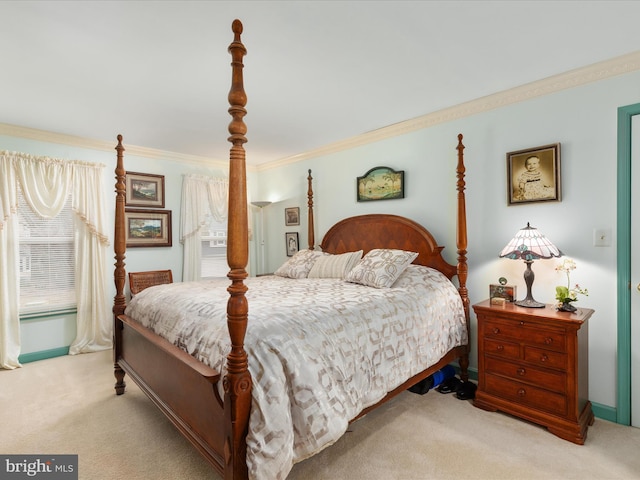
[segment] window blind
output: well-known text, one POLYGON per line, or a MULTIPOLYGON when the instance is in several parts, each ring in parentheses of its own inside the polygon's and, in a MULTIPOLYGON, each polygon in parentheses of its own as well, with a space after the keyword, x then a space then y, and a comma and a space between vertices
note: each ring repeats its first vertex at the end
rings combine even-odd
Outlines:
POLYGON ((74 221, 71 206, 71 194, 67 197, 63 210, 54 219, 43 219, 31 210, 20 192, 18 203, 19 235, 20 308, 20 316, 29 316, 37 314, 45 314, 68 310, 76 308, 74 256, 74 221))
POLYGON ((226 277, 229 271, 226 254, 227 252, 227 223, 217 223, 211 215, 207 215, 201 231, 201 279, 217 277, 226 277))

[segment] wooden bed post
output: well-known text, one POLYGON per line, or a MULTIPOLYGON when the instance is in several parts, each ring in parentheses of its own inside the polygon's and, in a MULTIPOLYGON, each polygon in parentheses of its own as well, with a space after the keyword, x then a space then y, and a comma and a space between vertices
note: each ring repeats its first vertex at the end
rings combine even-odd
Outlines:
POLYGON ((468 244, 467 239, 466 205, 465 196, 465 183, 464 146, 462 142, 463 135, 459 133, 457 146, 458 154, 458 162, 456 171, 457 175, 458 206, 457 213, 457 250, 458 256, 457 271, 459 283, 459 292, 463 302, 467 327, 468 337, 468 342, 467 353, 459 359, 461 371, 461 379, 466 382, 468 378, 469 352, 471 343, 470 334, 470 313, 469 308, 470 304, 466 284, 468 273, 467 256, 466 258, 468 244))
POLYGON ((308 244, 309 250, 314 250, 315 241, 314 232, 314 228, 313 193, 312 182, 311 169, 309 169, 307 178, 308 182, 308 190, 307 194, 308 198, 308 244))
POLYGON ((117 136, 118 144, 116 147, 117 155, 117 164, 115 170, 115 176, 116 180, 115 189, 116 193, 115 210, 114 244, 115 262, 114 280, 116 289, 116 294, 114 298, 113 312, 114 320, 113 332, 114 354, 114 373, 116 380, 115 388, 116 394, 120 395, 124 393, 126 385, 124 381, 125 372, 119 365, 118 360, 121 354, 122 332, 121 327, 117 321, 117 317, 125 312, 126 300, 124 293, 125 277, 125 253, 126 245, 124 224, 126 188, 125 178, 126 172, 124 168, 123 157, 124 148, 122 144, 122 135, 117 136))
POLYGON ((248 303, 245 295, 247 288, 243 281, 248 275, 245 269, 248 261, 248 229, 245 151, 243 145, 247 140, 245 136, 247 129, 243 119, 246 114, 245 106, 247 101, 243 83, 243 60, 246 50, 240 39, 243 27, 239 20, 234 20, 232 27, 234 39, 228 50, 232 57, 232 83, 228 98, 230 106, 229 110, 232 120, 229 126, 230 137, 228 139, 232 144, 230 153, 228 239, 227 259, 230 270, 227 276, 232 282, 228 289, 230 296, 227 306, 227 320, 231 343, 231 351, 227 358, 227 373, 223 381, 225 393, 224 403, 225 441, 224 451, 225 459, 225 479, 248 478, 248 471, 246 461, 246 437, 251 404, 251 388, 252 382, 248 367, 247 353, 244 349, 244 341, 248 318, 248 303))

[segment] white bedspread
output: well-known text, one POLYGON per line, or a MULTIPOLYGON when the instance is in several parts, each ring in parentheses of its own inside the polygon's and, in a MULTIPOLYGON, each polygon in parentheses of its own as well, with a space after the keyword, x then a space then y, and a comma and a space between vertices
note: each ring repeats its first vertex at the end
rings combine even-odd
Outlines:
MULTIPOLYGON (((253 382, 252 407, 247 444, 247 461, 251 479, 284 479, 295 462, 305 459, 338 440, 346 430, 349 420, 415 374, 434 364, 450 349, 468 342, 463 307, 457 291, 451 282, 435 270, 411 265, 391 288, 377 289, 334 279, 289 279, 275 276, 248 278, 249 320, 245 343, 253 382)), ((225 319, 229 279, 172 284, 148 288, 134 297, 125 313, 215 369, 224 372, 224 359, 231 348, 225 319)))

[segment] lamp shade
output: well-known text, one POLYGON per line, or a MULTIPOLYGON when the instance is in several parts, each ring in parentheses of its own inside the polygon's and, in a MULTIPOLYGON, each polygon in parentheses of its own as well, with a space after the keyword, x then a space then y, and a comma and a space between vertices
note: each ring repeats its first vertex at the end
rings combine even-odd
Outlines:
POLYGON ((525 261, 526 267, 524 278, 527 288, 527 295, 524 299, 513 303, 519 306, 533 308, 541 308, 546 307, 544 303, 537 302, 532 295, 532 287, 534 280, 534 274, 531 267, 534 260, 543 259, 548 259, 562 256, 562 252, 538 230, 527 223, 527 226, 519 230, 513 238, 501 252, 499 257, 525 261))
POLYGON ((250 203, 257 207, 262 208, 267 206, 271 204, 273 202, 267 201, 254 201, 250 203))
POLYGON ((519 259, 527 261, 531 261, 541 259, 546 259, 562 256, 562 252, 543 234, 527 222, 527 226, 519 230, 513 238, 502 250, 499 257, 517 260, 519 259))

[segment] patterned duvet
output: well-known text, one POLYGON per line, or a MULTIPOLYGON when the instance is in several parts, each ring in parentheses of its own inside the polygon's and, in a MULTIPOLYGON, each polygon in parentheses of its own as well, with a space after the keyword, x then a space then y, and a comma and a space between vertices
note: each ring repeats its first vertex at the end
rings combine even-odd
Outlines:
MULTIPOLYGON (((245 342, 253 382, 251 415, 247 440, 247 462, 251 479, 284 479, 294 464, 318 452, 338 440, 346 430, 350 419, 415 374, 434 364, 451 348, 468 343, 463 307, 456 288, 440 272, 411 264, 391 288, 377 289, 335 279, 291 279, 274 276, 247 278, 249 310, 249 319, 245 342)), ((231 348, 225 319, 229 279, 162 285, 147 289, 135 296, 125 313, 213 368, 224 372, 224 359, 231 348)))

